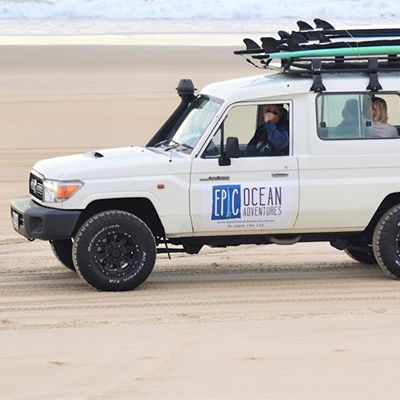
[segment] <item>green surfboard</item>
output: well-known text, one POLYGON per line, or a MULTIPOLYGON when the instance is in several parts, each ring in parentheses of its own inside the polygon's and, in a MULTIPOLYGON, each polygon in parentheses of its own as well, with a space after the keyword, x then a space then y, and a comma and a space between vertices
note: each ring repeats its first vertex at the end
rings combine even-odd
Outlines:
POLYGON ((345 47, 337 48, 321 49, 307 50, 271 53, 268 56, 269 59, 283 59, 303 57, 323 57, 346 56, 392 55, 400 54, 400 46, 370 46, 368 47, 345 47))

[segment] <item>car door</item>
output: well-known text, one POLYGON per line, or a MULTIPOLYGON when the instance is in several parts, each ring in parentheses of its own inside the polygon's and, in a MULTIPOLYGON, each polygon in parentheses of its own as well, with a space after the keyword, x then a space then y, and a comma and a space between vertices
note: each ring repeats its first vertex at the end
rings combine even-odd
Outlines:
POLYGON ((229 109, 200 155, 192 160, 190 195, 190 209, 194 234, 205 235, 260 234, 266 232, 283 232, 293 228, 297 217, 299 197, 298 170, 296 157, 292 153, 292 125, 291 121, 292 106, 290 101, 282 101, 289 112, 289 149, 286 154, 277 156, 247 156, 246 151, 247 145, 253 136, 257 127, 262 122, 262 110, 267 103, 256 103, 236 104, 229 109), (219 165, 221 146, 221 136, 226 143, 226 137, 238 137, 240 150, 240 158, 232 158, 230 165, 219 165))

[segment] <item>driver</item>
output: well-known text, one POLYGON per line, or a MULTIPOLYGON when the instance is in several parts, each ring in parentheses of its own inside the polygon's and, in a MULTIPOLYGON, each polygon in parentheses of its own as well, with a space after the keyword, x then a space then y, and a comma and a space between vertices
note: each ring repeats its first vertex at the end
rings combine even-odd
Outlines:
POLYGON ((279 156, 288 154, 289 146, 289 123, 287 117, 287 112, 282 104, 269 104, 264 107, 264 123, 258 127, 253 137, 247 147, 247 156, 279 156))

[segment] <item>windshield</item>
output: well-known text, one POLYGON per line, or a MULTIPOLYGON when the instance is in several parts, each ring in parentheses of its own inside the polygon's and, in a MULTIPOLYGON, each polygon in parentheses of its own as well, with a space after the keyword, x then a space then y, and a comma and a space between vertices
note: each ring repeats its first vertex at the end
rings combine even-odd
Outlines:
POLYGON ((213 119, 221 105, 221 100, 209 98, 205 96, 199 96, 190 105, 169 135, 170 139, 165 140, 155 145, 165 145, 168 149, 175 148, 183 152, 190 153, 197 143, 213 119))

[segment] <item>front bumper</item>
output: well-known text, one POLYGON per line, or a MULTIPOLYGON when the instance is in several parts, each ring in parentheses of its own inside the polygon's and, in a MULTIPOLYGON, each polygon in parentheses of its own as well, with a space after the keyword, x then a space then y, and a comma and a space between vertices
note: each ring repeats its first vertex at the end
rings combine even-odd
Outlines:
POLYGON ((59 240, 71 238, 75 230, 76 225, 82 211, 70 210, 63 210, 44 207, 39 205, 32 201, 30 197, 15 199, 11 204, 11 217, 13 225, 15 231, 29 239, 55 240, 59 240))

